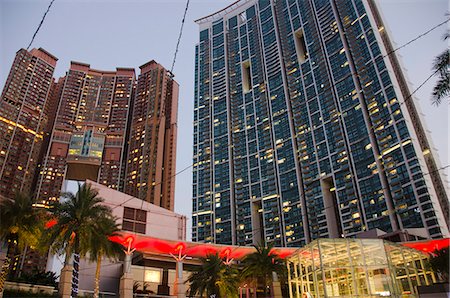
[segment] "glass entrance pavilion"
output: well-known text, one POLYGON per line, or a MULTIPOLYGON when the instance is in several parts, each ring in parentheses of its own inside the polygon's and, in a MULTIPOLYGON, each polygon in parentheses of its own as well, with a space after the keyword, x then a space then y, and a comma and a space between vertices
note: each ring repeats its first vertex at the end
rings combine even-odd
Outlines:
POLYGON ((305 297, 405 297, 418 297, 416 286, 429 285, 436 282, 433 272, 427 269, 425 265, 428 255, 418 250, 378 239, 319 239, 300 249, 288 258, 289 290, 290 297, 300 298, 305 297))

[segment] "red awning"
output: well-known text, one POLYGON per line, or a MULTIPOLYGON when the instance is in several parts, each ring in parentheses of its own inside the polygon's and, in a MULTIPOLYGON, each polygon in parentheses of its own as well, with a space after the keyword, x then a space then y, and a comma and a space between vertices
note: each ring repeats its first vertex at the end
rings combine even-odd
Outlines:
MULTIPOLYGON (((110 237, 110 240, 121 244, 125 247, 130 246, 131 249, 135 249, 142 253, 153 254, 178 255, 180 254, 196 258, 201 257, 205 257, 210 254, 217 254, 221 257, 231 259, 241 259, 247 255, 254 252, 255 248, 251 246, 247 247, 240 246, 224 245, 205 243, 198 243, 182 241, 165 240, 148 236, 138 235, 132 233, 122 232, 119 235, 110 237)), ((285 258, 293 254, 299 248, 273 248, 272 253, 277 255, 282 258, 285 258)))
MULTIPOLYGON (((223 245, 207 243, 199 243, 183 241, 166 240, 158 238, 125 232, 121 232, 119 235, 110 237, 110 240, 122 244, 125 248, 135 249, 141 253, 171 255, 184 255, 195 258, 204 257, 210 254, 218 254, 221 258, 236 259, 241 259, 247 255, 254 252, 255 248, 251 246, 246 247, 242 246, 223 245)), ((431 253, 435 250, 445 248, 450 246, 450 238, 436 239, 401 243, 401 245, 415 249, 424 252, 431 253)), ((277 255, 281 258, 286 258, 290 256, 300 248, 284 248, 276 247, 271 250, 272 253, 277 255)))

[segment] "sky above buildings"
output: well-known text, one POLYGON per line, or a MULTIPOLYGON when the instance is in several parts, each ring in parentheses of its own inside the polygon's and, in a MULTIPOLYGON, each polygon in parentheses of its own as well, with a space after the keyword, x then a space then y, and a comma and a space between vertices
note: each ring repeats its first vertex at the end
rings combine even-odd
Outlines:
MULTIPOLYGON (((32 47, 42 47, 59 58, 54 77, 61 77, 68 69, 71 60, 90 64, 92 68, 103 70, 113 70, 117 67, 133 67, 137 69, 141 65, 153 59, 170 70, 186 1, 178 0, 56 0, 34 42, 32 47)), ((191 0, 174 71, 175 78, 180 84, 178 127, 177 173, 192 164, 192 137, 194 66, 194 47, 198 40, 198 27, 193 21, 230 5, 235 0, 191 0)), ((16 52, 21 48, 26 48, 50 1, 51 0, 0 0, 0 85, 2 89, 16 52)), ((376 0, 383 14, 386 27, 390 29, 394 47, 402 45, 448 18, 445 14, 449 9, 447 0, 376 0)), ((444 25, 397 52, 401 57, 412 90, 418 87, 432 72, 431 67, 433 58, 448 46, 442 39, 446 26, 444 25)), ((438 151, 441 166, 449 165, 449 105, 446 101, 438 107, 431 105, 430 96, 435 79, 432 79, 417 92, 415 98, 423 113, 424 120, 431 133, 432 140, 438 151)), ((176 185, 175 211, 191 217, 192 167, 177 176, 176 185)), ((71 182, 67 190, 77 190, 71 182)), ((188 224, 189 229, 191 224, 189 219, 188 224)))

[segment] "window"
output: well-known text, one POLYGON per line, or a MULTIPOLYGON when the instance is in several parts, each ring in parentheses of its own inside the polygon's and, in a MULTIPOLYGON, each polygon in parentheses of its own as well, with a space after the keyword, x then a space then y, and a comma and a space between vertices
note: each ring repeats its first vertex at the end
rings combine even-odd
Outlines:
POLYGON ((123 230, 135 232, 143 234, 145 234, 146 230, 146 222, 147 212, 144 210, 137 209, 126 207, 124 207, 124 210, 122 228, 123 230))
POLYGON ((305 42, 303 29, 300 29, 294 32, 294 37, 297 54, 298 59, 299 63, 301 63, 305 62, 308 57, 308 55, 305 42))
POLYGON ((249 60, 245 60, 247 61, 242 62, 242 85, 244 93, 247 93, 251 91, 252 87, 251 78, 251 74, 250 65, 251 65, 249 60))
POLYGON ((160 283, 161 281, 161 271, 159 270, 153 270, 147 269, 146 271, 145 269, 144 280, 145 282, 160 283))

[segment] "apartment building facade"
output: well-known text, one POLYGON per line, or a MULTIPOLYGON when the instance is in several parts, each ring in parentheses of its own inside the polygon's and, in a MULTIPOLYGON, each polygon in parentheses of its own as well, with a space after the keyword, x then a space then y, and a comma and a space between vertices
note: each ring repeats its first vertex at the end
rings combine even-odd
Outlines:
POLYGON ((370 0, 326 1, 311 0, 301 1, 290 0, 270 1, 242 0, 197 21, 200 39, 195 49, 195 76, 193 182, 193 241, 246 245, 265 241, 280 246, 301 246, 317 238, 355 237, 364 232, 377 229, 390 233, 419 228, 429 238, 448 236, 448 195, 441 178, 438 164, 406 81, 375 2, 370 0))
POLYGON ((177 116, 178 108, 178 93, 179 85, 173 78, 172 74, 158 63, 153 60, 139 67, 141 72, 137 81, 136 92, 131 120, 126 178, 124 192, 128 194, 169 210, 174 210, 174 196, 176 161, 177 116))
POLYGON ((36 190, 36 196, 39 202, 45 205, 50 201, 59 199, 60 194, 64 180, 78 180, 91 179, 114 189, 119 189, 125 173, 126 143, 128 119, 133 97, 135 77, 134 69, 124 68, 118 68, 114 71, 104 71, 91 69, 90 65, 73 61, 65 77, 60 79, 63 84, 47 151, 43 159, 36 190))
POLYGON ((0 102, 0 132, 1 136, 0 143, 0 197, 5 198, 12 198, 18 192, 30 193, 33 188, 38 164, 45 136, 49 118, 49 110, 54 103, 54 97, 50 96, 54 70, 58 59, 43 48, 29 50, 21 49, 17 52, 3 90, 0 102))

